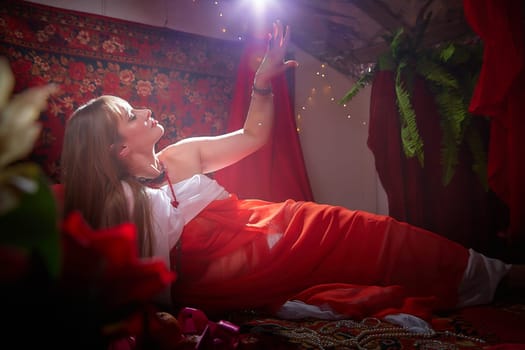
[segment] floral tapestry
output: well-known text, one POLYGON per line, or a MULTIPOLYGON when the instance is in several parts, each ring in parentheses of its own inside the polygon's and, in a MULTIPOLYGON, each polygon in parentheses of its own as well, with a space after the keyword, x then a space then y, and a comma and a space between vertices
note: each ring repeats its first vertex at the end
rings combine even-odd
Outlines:
POLYGON ((19 1, 6 1, 0 10, 0 55, 7 57, 16 78, 15 93, 34 86, 55 83, 60 86, 60 92, 49 101, 49 107, 41 114, 42 133, 30 157, 40 165, 52 181, 59 182, 60 156, 65 121, 75 109, 92 98, 105 94, 116 95, 128 100, 133 107, 149 107, 165 128, 165 136, 157 146, 162 147, 184 137, 202 135, 216 135, 226 130, 238 64, 242 49, 242 43, 209 38, 192 34, 105 17, 19 1))

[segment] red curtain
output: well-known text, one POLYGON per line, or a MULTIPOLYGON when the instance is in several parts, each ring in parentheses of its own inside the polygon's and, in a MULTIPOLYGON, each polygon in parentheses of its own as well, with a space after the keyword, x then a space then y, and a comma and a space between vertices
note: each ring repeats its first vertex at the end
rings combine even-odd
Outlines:
MULTIPOLYGON (((255 198, 278 202, 288 199, 303 200, 312 200, 313 197, 307 175, 294 117, 293 104, 287 79, 285 73, 272 81, 275 109, 275 120, 271 138, 267 144, 260 150, 237 163, 216 173, 215 178, 230 191, 235 193, 241 198, 255 198)), ((251 92, 255 72, 264 54, 266 47, 266 40, 254 39, 247 43, 240 61, 228 127, 229 131, 237 130, 243 126, 251 98, 251 92)))
POLYGON ((467 21, 484 43, 483 65, 469 108, 472 113, 491 117, 491 129, 488 167, 489 185, 508 206, 510 213, 510 224, 506 233, 510 241, 525 241, 525 118, 524 114, 525 96, 525 2, 521 0, 496 1, 492 0, 464 0, 464 10, 467 21))
POLYGON ((416 115, 417 124, 424 143, 425 167, 421 167, 416 158, 407 158, 402 149, 400 134, 399 118, 394 87, 395 81, 394 73, 390 71, 381 71, 376 74, 372 85, 368 145, 375 157, 375 164, 379 177, 387 195, 390 215, 397 219, 438 233, 462 244, 493 255, 495 235, 501 224, 501 207, 492 192, 486 192, 471 168, 472 161, 468 149, 460 149, 459 162, 452 180, 446 187, 442 184, 440 116, 432 96, 421 79, 415 81, 412 100, 416 115))

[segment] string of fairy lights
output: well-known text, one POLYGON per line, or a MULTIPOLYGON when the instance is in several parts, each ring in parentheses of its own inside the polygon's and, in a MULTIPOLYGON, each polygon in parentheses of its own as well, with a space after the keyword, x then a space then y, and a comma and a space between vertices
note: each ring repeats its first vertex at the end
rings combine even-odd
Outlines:
MULTIPOLYGON (((235 39, 240 41, 244 40, 244 35, 240 33, 235 34, 233 30, 229 29, 227 25, 224 22, 224 8, 223 3, 217 0, 212 0, 212 5, 215 6, 217 12, 216 13, 217 17, 219 17, 219 21, 216 23, 219 23, 219 30, 220 34, 226 35, 231 39, 235 39)), ((194 3, 199 3, 199 0, 191 0, 193 4, 194 3)), ((208 2, 211 0, 205 0, 208 2)))
MULTIPOLYGON (((303 116, 307 114, 309 109, 315 106, 326 106, 331 104, 333 109, 337 108, 341 110, 341 115, 348 119, 353 119, 350 113, 348 104, 340 104, 339 101, 342 97, 341 92, 334 91, 330 79, 329 68, 327 64, 321 62, 319 68, 313 72, 313 76, 311 80, 314 86, 309 89, 309 92, 303 103, 298 104, 296 115, 297 132, 301 133, 301 125, 303 116)), ((221 35, 226 35, 228 39, 241 40, 245 40, 244 33, 236 33, 228 27, 225 18, 225 11, 226 7, 220 0, 190 0, 196 4, 202 1, 209 2, 215 7, 219 25, 218 29, 221 35)), ((362 120, 356 122, 360 125, 366 127, 368 122, 362 120)))
MULTIPOLYGON (((342 96, 339 96, 340 92, 334 91, 332 84, 330 82, 328 70, 329 66, 325 63, 320 63, 320 68, 313 73, 314 77, 311 80, 315 86, 309 89, 309 93, 304 102, 299 105, 296 118, 297 126, 297 132, 300 132, 301 123, 303 115, 310 108, 321 104, 325 107, 327 103, 335 105, 341 110, 341 114, 345 116, 348 119, 352 119, 352 115, 350 113, 348 104, 340 104, 339 102, 342 96)), ((363 126, 367 125, 366 121, 358 122, 363 126)))

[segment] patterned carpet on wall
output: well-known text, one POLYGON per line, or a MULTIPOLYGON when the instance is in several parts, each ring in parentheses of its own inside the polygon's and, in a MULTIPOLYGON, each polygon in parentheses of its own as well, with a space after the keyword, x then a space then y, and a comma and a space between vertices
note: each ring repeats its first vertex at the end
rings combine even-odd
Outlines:
POLYGON ((182 32, 125 21, 107 17, 72 11, 21 1, 3 1, 0 10, 0 54, 8 59, 16 79, 15 92, 49 83, 59 84, 60 92, 51 98, 48 109, 41 115, 42 132, 31 158, 38 163, 52 180, 58 181, 60 169, 59 157, 61 149, 65 121, 77 107, 95 97, 105 94, 117 95, 127 100, 135 107, 148 106, 165 128, 165 135, 159 143, 160 148, 181 138, 198 135, 214 135, 222 133, 226 130, 241 51, 242 43, 214 39, 182 32))

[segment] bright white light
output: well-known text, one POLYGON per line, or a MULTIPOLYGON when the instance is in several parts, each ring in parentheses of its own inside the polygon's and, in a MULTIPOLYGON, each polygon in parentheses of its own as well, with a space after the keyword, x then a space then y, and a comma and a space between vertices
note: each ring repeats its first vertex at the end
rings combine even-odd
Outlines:
POLYGON ((282 20, 283 18, 283 12, 282 4, 286 0, 238 0, 237 6, 235 6, 237 15, 245 22, 244 24, 255 37, 264 38, 272 31, 271 23, 277 19, 282 20))
POLYGON ((254 11, 257 13, 260 13, 265 11, 268 1, 269 0, 253 0, 254 11))
POLYGON ((251 8, 251 10, 254 14, 257 18, 258 17, 262 16, 273 8, 275 8, 278 3, 278 1, 274 0, 243 0, 242 2, 245 8, 251 8))

